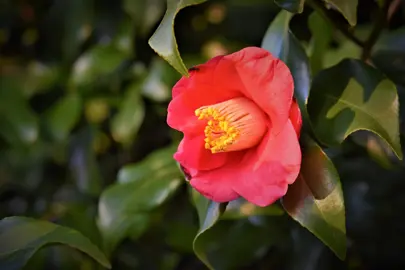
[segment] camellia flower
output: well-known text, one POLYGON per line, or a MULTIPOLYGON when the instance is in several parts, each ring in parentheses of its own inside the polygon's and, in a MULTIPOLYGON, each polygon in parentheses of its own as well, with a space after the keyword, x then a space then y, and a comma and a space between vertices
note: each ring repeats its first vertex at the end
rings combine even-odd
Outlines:
POLYGON ((240 196, 259 206, 268 206, 287 193, 288 185, 295 181, 300 171, 301 159, 301 152, 298 140, 302 122, 300 110, 293 97, 294 84, 291 74, 287 66, 264 49, 253 47, 249 47, 229 55, 216 57, 203 64, 190 69, 190 77, 184 77, 173 87, 172 98, 168 108, 167 125, 185 134, 174 157, 179 163, 190 181, 191 186, 208 198, 217 202, 225 202, 233 200, 240 196))

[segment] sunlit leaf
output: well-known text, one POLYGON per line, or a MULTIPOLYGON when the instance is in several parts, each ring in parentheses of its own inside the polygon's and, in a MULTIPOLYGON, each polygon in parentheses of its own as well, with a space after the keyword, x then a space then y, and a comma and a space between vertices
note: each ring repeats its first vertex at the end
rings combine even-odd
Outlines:
POLYGON ((345 214, 344 199, 338 174, 333 164, 319 146, 311 141, 304 148, 300 175, 293 185, 289 186, 288 192, 282 199, 282 204, 290 216, 310 231, 327 245, 340 259, 344 260, 346 253, 346 237, 345 214))
POLYGON ((63 244, 81 251, 85 253, 105 267, 111 268, 110 264, 104 254, 84 236, 75 230, 48 222, 24 217, 10 217, 0 220, 0 243, 0 269, 17 270, 22 268, 33 255, 41 248, 47 245, 63 244))
POLYGON ((301 13, 303 12, 305 0, 274 0, 277 5, 286 10, 293 13, 301 13))
POLYGON ((399 137, 398 100, 397 91, 395 85, 387 79, 377 70, 357 60, 344 60, 337 65, 321 72, 314 80, 308 105, 308 111, 312 121, 315 133, 322 142, 329 145, 336 145, 342 143, 344 139, 352 133, 358 130, 366 130, 374 132, 387 142, 391 147, 399 158, 402 159, 401 147, 399 137), (333 80, 333 84, 329 83, 333 80))
POLYGON ((124 144, 128 144, 133 138, 136 134, 140 127, 144 118, 145 113, 144 109, 144 105, 141 96, 139 83, 135 82, 130 85, 127 89, 125 94, 121 105, 120 105, 118 113, 115 115, 111 122, 111 132, 113 137, 116 141, 124 144))
POLYGON ((305 117, 306 111, 306 107, 310 86, 310 71, 308 58, 300 43, 289 29, 289 23, 293 15, 286 11, 281 11, 271 23, 262 41, 261 47, 271 52, 275 56, 279 58, 287 64, 291 71, 294 81, 295 88, 294 91, 302 112, 305 117))
POLYGON ((326 2, 336 9, 346 18, 350 25, 355 26, 357 22, 357 12, 358 0, 325 0, 326 2))
POLYGON ((175 37, 174 28, 174 21, 177 14, 180 10, 188 6, 199 4, 204 2, 207 0, 167 0, 167 9, 164 17, 162 21, 157 29, 153 35, 149 40, 149 44, 154 51, 167 61, 181 74, 188 77, 188 72, 182 60, 179 52, 175 37))

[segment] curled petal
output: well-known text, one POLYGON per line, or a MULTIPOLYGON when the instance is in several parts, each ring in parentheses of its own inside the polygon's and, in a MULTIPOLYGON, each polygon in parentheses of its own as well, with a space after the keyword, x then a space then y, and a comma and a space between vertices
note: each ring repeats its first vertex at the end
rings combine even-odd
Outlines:
POLYGON ((280 60, 271 55, 267 50, 255 47, 249 47, 235 53, 225 56, 224 58, 233 62, 237 73, 244 87, 243 91, 246 96, 251 99, 267 113, 272 123, 273 133, 280 133, 289 118, 293 95, 294 85, 292 76, 287 66, 280 60))
POLYGON ((249 201, 259 206, 268 206, 281 197, 285 195, 289 184, 293 183, 297 177, 300 169, 301 159, 301 152, 296 133, 289 119, 283 130, 278 134, 268 133, 258 147, 247 151, 242 157, 241 154, 229 156, 227 164, 214 170, 206 171, 200 171, 192 178, 191 183, 201 193, 215 201, 223 201, 224 197, 217 197, 216 187, 223 192, 219 195, 231 194, 230 190, 232 190, 249 201))
POLYGON ((297 103, 294 99, 290 110, 290 120, 296 132, 298 137, 300 136, 300 133, 302 125, 302 119, 301 112, 297 103))
POLYGON ((215 169, 222 166, 226 163, 227 159, 228 153, 219 153, 214 155, 204 147, 204 137, 202 133, 201 135, 197 136, 185 136, 181 142, 176 153, 174 155, 174 159, 180 163, 184 167, 191 171, 192 170, 210 170, 215 169))

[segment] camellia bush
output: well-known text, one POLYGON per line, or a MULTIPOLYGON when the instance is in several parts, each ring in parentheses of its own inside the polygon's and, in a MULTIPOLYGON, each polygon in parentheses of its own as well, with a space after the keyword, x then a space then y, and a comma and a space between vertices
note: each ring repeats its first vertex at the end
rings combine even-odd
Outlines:
POLYGON ((401 104, 405 83, 405 2, 396 0, 228 0, 124 0, 120 1, 72 0, 27 1, 0 2, 2 18, 0 28, 0 149, 0 269, 168 269, 404 269, 405 234, 403 213, 405 185, 405 173, 401 143, 404 132, 401 104))

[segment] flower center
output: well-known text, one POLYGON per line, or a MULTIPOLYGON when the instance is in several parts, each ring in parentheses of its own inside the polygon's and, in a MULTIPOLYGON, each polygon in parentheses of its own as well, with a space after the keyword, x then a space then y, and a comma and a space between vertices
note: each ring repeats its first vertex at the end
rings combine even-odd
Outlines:
POLYGON ((261 109, 253 102, 245 98, 236 98, 212 105, 207 106, 203 106, 196 110, 195 113, 199 120, 206 120, 207 124, 204 131, 205 135, 205 148, 211 150, 212 153, 236 151, 246 149, 257 145, 260 141, 265 133, 267 128, 267 117, 261 109))

